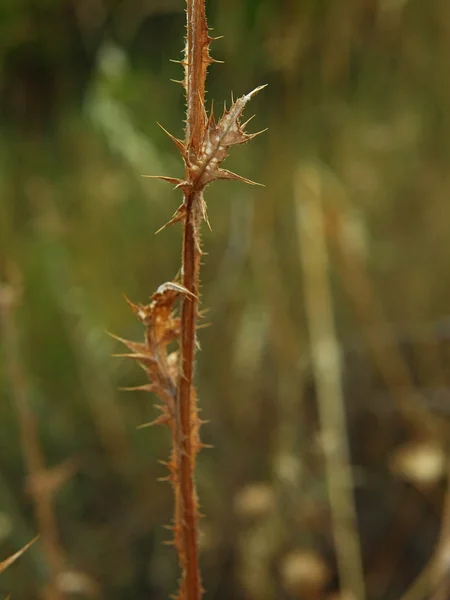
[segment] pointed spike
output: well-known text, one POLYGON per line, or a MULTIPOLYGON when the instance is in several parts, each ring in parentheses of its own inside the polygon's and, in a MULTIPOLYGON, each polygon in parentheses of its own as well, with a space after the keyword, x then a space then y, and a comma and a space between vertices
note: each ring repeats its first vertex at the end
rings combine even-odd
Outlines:
POLYGON ((185 287, 175 281, 169 281, 171 282, 166 282, 160 285, 156 290, 155 294, 159 294, 163 293, 167 290, 171 290, 191 297, 198 300, 197 296, 185 287))
POLYGON ((231 99, 233 105, 234 103, 234 95, 232 90, 231 92, 231 99))
POLYGON ((134 342, 130 342, 130 341, 120 337, 108 331, 105 331, 105 333, 114 339, 118 341, 127 346, 128 346, 129 343, 134 344, 134 342))
POLYGON ((177 222, 180 222, 184 220, 186 215, 186 208, 184 204, 183 204, 178 207, 171 220, 169 221, 156 231, 155 234, 159 233, 167 227, 177 222))
POLYGON ((163 413, 163 414, 151 421, 140 425, 135 428, 138 429, 138 430, 154 426, 155 425, 164 425, 169 423, 171 419, 170 415, 163 413))
POLYGON ((242 124, 240 126, 241 129, 243 130, 248 124, 255 116, 256 115, 253 115, 242 124))
POLYGON ((152 363, 156 362, 153 358, 145 354, 135 353, 117 353, 110 355, 113 357, 128 358, 132 358, 139 361, 148 361, 152 363))
POLYGON ((241 176, 230 171, 226 169, 219 169, 217 172, 218 174, 216 178, 219 179, 226 179, 240 181, 247 184, 265 187, 264 185, 241 176))
POLYGON ((205 207, 205 209, 202 215, 205 222, 206 222, 208 228, 212 233, 212 229, 209 220, 207 212, 205 207))
POLYGON ((167 475, 167 476, 158 477, 157 480, 157 482, 161 482, 161 483, 165 482, 169 482, 169 483, 173 484, 173 478, 171 475, 167 475))
POLYGON ((259 86, 250 92, 248 94, 244 95, 244 98, 247 102, 249 100, 263 89, 267 87, 268 85, 269 84, 264 84, 259 86))
POLYGON ((184 80, 182 80, 170 79, 171 82, 182 85, 184 88, 185 84, 184 80))
POLYGON ((176 473, 177 467, 178 466, 171 461, 158 460, 158 463, 162 465, 168 469, 171 473, 176 473))
POLYGON ((121 391, 143 391, 152 393, 155 392, 155 384, 151 383, 147 384, 145 384, 137 386, 125 387, 119 387, 118 390, 121 391))
POLYGON ((169 132, 158 122, 157 121, 158 126, 164 131, 175 144, 178 149, 184 158, 186 155, 186 150, 182 141, 174 136, 169 132))
POLYGON ((198 96, 199 100, 202 107, 203 113, 203 115, 205 123, 208 121, 208 117, 203 97, 201 95, 199 91, 198 96))
POLYGON ((214 448, 214 445, 210 444, 206 444, 206 443, 199 442, 196 446, 197 451, 198 450, 203 449, 210 449, 214 448))
POLYGON ((164 176, 142 175, 141 176, 145 178, 150 178, 157 179, 171 183, 175 185, 179 185, 179 184, 183 183, 183 180, 179 178, 170 177, 164 176))
POLYGON ((267 128, 264 129, 259 131, 251 134, 246 134, 248 138, 247 141, 250 141, 256 137, 264 133, 269 129, 267 128))
POLYGON ((183 180, 175 186, 174 190, 176 190, 180 189, 184 191, 189 189, 191 186, 191 184, 187 181, 183 180))
MULTIPOLYGON (((132 302, 126 295, 127 294, 123 294, 124 299, 134 312, 137 313, 141 310, 141 307, 138 305, 132 302)), ((118 337, 116 336, 115 336, 116 338, 118 337)))
POLYGON ((176 541, 174 540, 165 540, 161 543, 163 543, 163 545, 172 546, 176 546, 176 541))

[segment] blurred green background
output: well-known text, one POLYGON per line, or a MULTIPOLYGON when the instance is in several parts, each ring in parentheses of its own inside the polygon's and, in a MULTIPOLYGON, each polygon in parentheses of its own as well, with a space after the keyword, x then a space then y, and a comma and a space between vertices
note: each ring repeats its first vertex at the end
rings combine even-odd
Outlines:
MULTIPOLYGON (((343 352, 343 372, 358 522, 368 598, 401 599, 431 559, 436 543, 445 544, 448 384, 450 217, 448 205, 450 140, 450 4, 441 0, 209 0, 206 5, 213 34, 225 36, 213 44, 212 56, 225 62, 210 69, 207 99, 219 106, 265 82, 270 85, 253 100, 246 116, 257 113, 250 130, 269 129, 252 143, 234 150, 225 167, 264 184, 264 188, 223 181, 206 189, 211 232, 205 227, 202 302, 210 326, 199 332, 198 391, 204 419, 203 442, 215 445, 199 456, 198 486, 203 512, 201 551, 206 599, 255 600, 341 598, 329 511, 311 365, 300 236, 296 218, 303 188, 321 197, 330 251, 329 273, 337 333, 343 352), (394 396, 417 396, 426 416, 406 418, 394 396)), ((39 598, 164 599, 175 591, 178 573, 173 549, 163 544, 171 535, 162 527, 171 520, 171 489, 158 481, 170 446, 165 428, 135 429, 154 417, 151 395, 120 392, 117 388, 145 383, 145 374, 124 359, 110 357, 122 349, 106 332, 137 340, 143 333, 122 296, 144 304, 160 284, 175 277, 180 265, 181 228, 174 226, 154 235, 180 204, 180 196, 163 183, 142 178, 142 174, 182 175, 183 167, 173 146, 156 123, 183 138, 184 94, 170 79, 181 79, 180 66, 168 61, 182 56, 185 17, 183 0, 0 0, 0 271, 2 312, 0 383, 0 561, 39 533, 35 498, 52 506, 54 563, 46 550, 50 530, 16 564, 0 575, 0 596, 20 600, 39 598), (27 444, 33 460, 39 448, 47 471, 37 482, 28 477, 27 444), (57 561, 64 565, 52 591, 48 584, 57 561), (21 434, 24 414, 32 428, 21 434)), ((428 598, 441 580, 436 577, 410 600, 428 598)))

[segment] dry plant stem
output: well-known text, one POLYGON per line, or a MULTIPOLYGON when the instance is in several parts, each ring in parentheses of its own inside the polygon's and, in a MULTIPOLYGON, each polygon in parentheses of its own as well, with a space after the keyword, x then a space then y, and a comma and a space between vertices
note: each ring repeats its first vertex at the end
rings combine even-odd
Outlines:
POLYGON ((299 170, 294 184, 301 259, 303 267, 306 308, 310 337, 313 367, 317 388, 317 394, 325 458, 325 463, 338 571, 343 593, 350 593, 355 600, 365 600, 365 590, 360 543, 357 528, 348 444, 348 437, 339 360, 339 352, 333 316, 332 300, 327 271, 329 266, 324 230, 321 183, 318 172, 299 170))
MULTIPOLYGON (((38 434, 35 417, 28 405, 27 396, 27 388, 24 375, 20 364, 18 343, 19 337, 15 317, 15 308, 18 292, 11 286, 4 285, 0 289, 0 319, 5 345, 8 350, 5 356, 6 365, 11 383, 12 394, 19 422, 20 434, 20 442, 24 455, 29 476, 36 480, 45 473, 46 469, 38 434)), ((32 498, 43 550, 50 572, 50 585, 46 590, 46 597, 52 600, 61 600, 64 596, 55 588, 55 582, 64 567, 64 553, 60 544, 57 524, 52 501, 52 491, 37 487, 36 491, 31 487, 32 498)))
POLYGON ((363 262, 349 246, 345 239, 343 218, 339 213, 334 213, 331 218, 332 225, 329 229, 330 239, 335 250, 334 256, 347 293, 355 309, 355 313, 360 323, 375 362, 388 387, 392 392, 405 418, 416 432, 433 436, 435 432, 432 419, 427 412, 421 405, 408 367, 389 328, 385 324, 383 310, 377 298, 363 262), (367 327, 373 322, 377 327, 367 327))
POLYGON ((187 198, 187 213, 184 228, 183 253, 183 286, 197 298, 188 297, 183 300, 181 314, 181 375, 179 380, 178 405, 181 439, 180 476, 182 511, 182 519, 185 563, 186 593, 186 598, 190 600, 197 600, 201 595, 201 588, 198 564, 198 509, 194 477, 196 447, 193 449, 191 432, 192 424, 192 415, 197 412, 195 392, 193 386, 197 315, 200 255, 197 247, 191 213, 189 209, 189 198, 187 198))
POLYGON ((220 167, 231 146, 248 142, 259 134, 247 134, 240 119, 247 103, 264 85, 257 88, 233 102, 216 123, 212 110, 208 116, 205 107, 205 79, 208 66, 215 61, 209 56, 209 47, 213 39, 208 34, 204 0, 187 0, 187 32, 184 58, 181 62, 185 71, 183 83, 186 93, 186 133, 184 142, 167 132, 183 158, 185 169, 185 179, 163 176, 152 176, 173 184, 183 192, 183 201, 167 225, 183 222, 183 239, 181 281, 166 282, 157 289, 148 305, 130 304, 146 331, 144 344, 117 338, 132 352, 122 355, 136 359, 148 374, 151 383, 137 388, 155 393, 160 397, 162 414, 150 424, 165 424, 169 426, 173 442, 171 458, 167 464, 170 474, 167 478, 172 484, 175 498, 174 541, 182 571, 178 600, 200 600, 202 590, 198 562, 198 504, 194 478, 196 457, 201 446, 198 435, 200 425, 195 390, 193 383, 194 374, 199 293, 199 275, 201 252, 200 226, 203 220, 208 221, 203 192, 206 186, 216 179, 230 179, 251 183, 255 183, 220 167), (181 301, 181 318, 175 316, 175 303, 179 297, 181 301), (179 349, 171 352, 168 346, 179 341, 179 349))
MULTIPOLYGON (((196 448, 193 448, 191 431, 193 415, 197 413, 196 398, 193 384, 199 287, 200 247, 198 228, 198 217, 194 212, 200 204, 201 200, 198 196, 203 192, 193 189, 185 192, 184 203, 186 210, 184 224, 182 259, 182 284, 193 295, 182 298, 180 343, 181 361, 181 372, 179 380, 178 397, 179 424, 181 431, 180 482, 182 521, 185 564, 184 583, 186 600, 198 600, 201 596, 201 586, 198 562, 198 505, 194 477, 196 448)), ((185 149, 194 156, 198 154, 205 130, 204 105, 206 72, 209 63, 208 40, 204 0, 187 0, 187 35, 185 57, 185 81, 187 108, 185 149)), ((186 168, 186 179, 190 177, 186 168)))

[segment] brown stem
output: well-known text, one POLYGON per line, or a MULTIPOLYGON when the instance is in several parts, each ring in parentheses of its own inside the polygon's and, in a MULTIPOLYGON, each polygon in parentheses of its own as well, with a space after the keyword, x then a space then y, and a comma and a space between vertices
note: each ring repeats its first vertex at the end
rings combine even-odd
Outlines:
POLYGON ((207 68, 211 61, 208 51, 209 42, 205 10, 204 0, 187 0, 187 33, 185 57, 186 77, 185 83, 187 103, 186 136, 186 146, 193 149, 194 154, 198 152, 205 128, 204 110, 205 85, 207 68))
POLYGON ((183 520, 182 524, 185 564, 185 571, 183 582, 185 587, 183 596, 187 600, 198 600, 201 595, 201 587, 198 563, 198 512, 197 497, 194 478, 195 458, 198 447, 198 443, 196 439, 196 398, 193 385, 193 379, 196 339, 196 325, 197 317, 200 257, 196 237, 196 230, 192 217, 192 206, 195 201, 195 193, 186 196, 187 215, 184 227, 183 252, 183 284, 196 298, 185 298, 182 303, 181 318, 181 372, 178 401, 181 435, 180 480, 182 511, 183 520))
MULTIPOLYGON (((196 341, 196 329, 198 305, 200 257, 200 246, 198 222, 198 212, 201 201, 200 192, 193 189, 185 194, 184 203, 186 207, 182 256, 182 285, 194 295, 182 299, 181 318, 181 370, 178 394, 178 408, 181 443, 180 470, 179 474, 181 493, 182 535, 184 566, 181 595, 186 600, 199 600, 202 592, 198 562, 198 506, 194 475, 196 454, 198 450, 197 428, 198 430, 196 398, 193 382, 196 341)), ((205 12, 204 0, 187 0, 187 34, 185 58, 185 83, 187 103, 185 146, 189 155, 194 157, 198 155, 205 130, 204 105, 206 72, 209 62, 208 48, 209 42, 205 12)), ((187 179, 191 175, 187 172, 187 179)))

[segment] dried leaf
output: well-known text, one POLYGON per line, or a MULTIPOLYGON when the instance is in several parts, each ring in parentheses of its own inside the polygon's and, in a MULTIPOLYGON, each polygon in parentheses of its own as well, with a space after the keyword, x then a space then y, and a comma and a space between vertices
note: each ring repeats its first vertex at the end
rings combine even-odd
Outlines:
POLYGON ((229 148, 233 145, 246 143, 261 133, 248 134, 244 131, 245 127, 251 119, 247 120, 242 126, 240 122, 240 118, 246 105, 253 96, 266 86, 259 87, 235 101, 229 110, 225 109, 221 119, 216 123, 213 112, 209 115, 203 141, 198 154, 195 158, 188 161, 188 167, 192 180, 192 186, 201 190, 214 179, 233 179, 252 184, 256 183, 220 168, 220 163, 228 156, 229 148))

